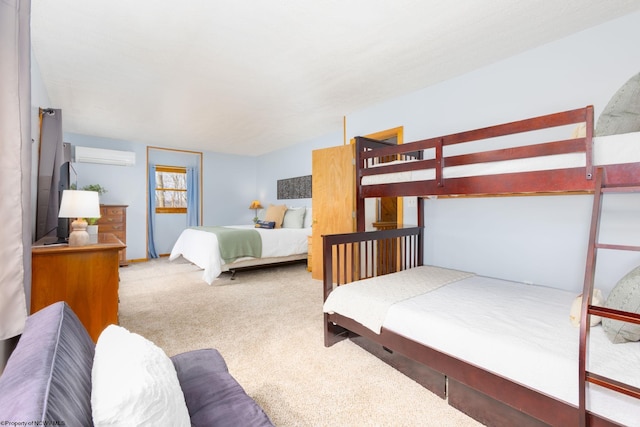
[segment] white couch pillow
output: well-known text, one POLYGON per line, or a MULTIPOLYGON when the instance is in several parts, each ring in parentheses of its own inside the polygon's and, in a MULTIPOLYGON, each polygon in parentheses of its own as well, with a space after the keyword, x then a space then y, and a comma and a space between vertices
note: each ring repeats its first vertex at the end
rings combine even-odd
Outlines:
POLYGON ((183 394, 173 363, 164 351, 148 340, 119 326, 110 325, 101 334, 96 345, 92 375, 92 389, 91 398, 93 419, 95 426, 121 426, 144 425, 167 426, 191 426, 190 419, 183 394))

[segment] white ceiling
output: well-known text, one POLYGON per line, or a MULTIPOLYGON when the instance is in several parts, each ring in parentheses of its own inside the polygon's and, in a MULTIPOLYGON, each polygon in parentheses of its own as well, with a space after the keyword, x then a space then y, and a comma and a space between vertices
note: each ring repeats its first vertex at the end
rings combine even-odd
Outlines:
POLYGON ((64 131, 144 143, 148 145, 249 155, 258 155, 341 130, 343 117, 364 107, 435 84, 540 45, 640 9, 640 0, 243 0, 112 0, 32 0, 32 49, 52 105, 42 107, 62 108, 64 131))

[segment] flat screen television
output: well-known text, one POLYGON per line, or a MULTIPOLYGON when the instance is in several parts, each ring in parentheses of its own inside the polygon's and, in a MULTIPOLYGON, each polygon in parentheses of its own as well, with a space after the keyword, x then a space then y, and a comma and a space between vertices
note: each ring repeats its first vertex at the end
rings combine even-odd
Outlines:
MULTIPOLYGON (((60 167, 58 189, 58 208, 60 207, 62 198, 63 191, 70 188, 70 175, 71 169, 70 162, 66 160, 60 167)), ((57 233, 56 231, 57 243, 67 242, 69 236, 71 218, 58 218, 57 233)))

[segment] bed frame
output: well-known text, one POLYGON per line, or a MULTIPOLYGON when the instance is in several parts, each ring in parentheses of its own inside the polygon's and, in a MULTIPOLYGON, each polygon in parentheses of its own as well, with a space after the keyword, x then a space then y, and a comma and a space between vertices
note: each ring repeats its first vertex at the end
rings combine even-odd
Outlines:
POLYGON ((280 257, 260 258, 255 258, 238 261, 228 264, 221 265, 221 273, 230 272, 230 280, 235 280, 238 272, 265 267, 284 265, 299 262, 307 262, 308 258, 308 253, 301 254, 280 257))
MULTIPOLYGON (((323 236, 324 300, 334 288, 353 281, 423 265, 423 198, 429 196, 471 196, 562 193, 595 193, 589 252, 585 277, 582 325, 588 325, 587 316, 598 314, 640 324, 640 315, 625 313, 607 313, 591 304, 599 214, 599 196, 606 186, 626 191, 640 191, 640 163, 625 164, 594 168, 592 161, 593 106, 415 142, 392 146, 366 138, 356 137, 357 233, 323 236), (584 153, 585 166, 544 171, 524 172, 445 179, 442 172, 445 167, 514 159, 520 159, 567 153, 584 153), (444 148, 450 145, 478 141, 489 138, 582 123, 586 129, 584 137, 539 143, 522 147, 493 150, 447 157, 443 155, 444 148), (365 232, 364 199, 372 197, 396 197, 418 196, 418 226, 396 229, 365 232), (417 171, 421 169, 435 169, 435 180, 370 185, 361 185, 362 177, 393 172, 417 171), (391 271, 381 268, 377 258, 390 246, 398 247, 391 271), (435 153, 432 159, 422 159, 424 149, 435 153), (410 161, 385 164, 389 159, 410 161)), ((613 426, 617 424, 586 411, 584 399, 586 381, 607 386, 607 381, 585 371, 585 349, 588 343, 588 326, 581 329, 580 358, 580 405, 576 407, 398 335, 384 328, 379 336, 352 319, 336 314, 324 313, 325 346, 330 346, 343 339, 348 338, 414 379, 433 392, 448 400, 449 404, 487 425, 554 426, 613 426)), ((617 383, 609 388, 640 398, 640 390, 617 383)), ((640 247, 622 247, 616 249, 640 250, 640 247)))

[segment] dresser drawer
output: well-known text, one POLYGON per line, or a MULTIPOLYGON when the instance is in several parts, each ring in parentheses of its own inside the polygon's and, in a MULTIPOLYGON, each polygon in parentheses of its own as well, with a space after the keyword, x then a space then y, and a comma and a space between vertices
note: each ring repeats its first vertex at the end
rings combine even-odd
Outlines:
POLYGON ((98 224, 100 227, 100 232, 107 233, 114 233, 120 231, 125 231, 125 224, 118 222, 119 223, 104 222, 100 221, 98 224))
MULTIPOLYGON (((112 234, 122 242, 126 244, 126 210, 127 206, 123 205, 101 205, 100 208, 101 216, 97 223, 99 226, 99 232, 112 234)), ((127 265, 126 256, 126 249, 122 249, 120 252, 120 265, 127 265)))
POLYGON ((101 220, 116 222, 123 222, 125 215, 126 211, 121 208, 107 208, 103 207, 101 210, 101 220))

